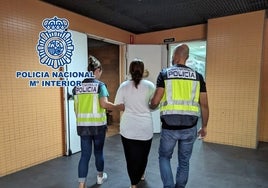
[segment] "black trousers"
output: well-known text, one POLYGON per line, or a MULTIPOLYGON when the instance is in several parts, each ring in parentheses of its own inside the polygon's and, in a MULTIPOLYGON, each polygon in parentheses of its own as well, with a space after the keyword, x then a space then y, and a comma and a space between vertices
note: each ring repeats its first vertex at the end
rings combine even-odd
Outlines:
POLYGON ((141 179, 142 176, 145 171, 147 165, 149 152, 151 147, 152 139, 144 141, 142 140, 135 140, 124 138, 126 137, 121 136, 121 138, 124 150, 125 157, 127 165, 127 169, 128 173, 131 183, 131 185, 135 185, 138 184, 141 179))

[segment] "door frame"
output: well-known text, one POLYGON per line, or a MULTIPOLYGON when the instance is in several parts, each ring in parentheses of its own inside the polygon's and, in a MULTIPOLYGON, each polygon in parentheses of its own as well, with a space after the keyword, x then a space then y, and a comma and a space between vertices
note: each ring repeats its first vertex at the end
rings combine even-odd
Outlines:
MULTIPOLYGON (((70 126, 75 126, 70 124, 69 110, 73 110, 71 109, 70 108, 68 98, 72 96, 68 93, 68 87, 63 87, 65 88, 62 88, 63 112, 64 112, 63 124, 64 144, 64 154, 67 156, 69 156, 77 152, 73 152, 71 147, 71 140, 70 126)), ((81 34, 85 34, 87 37, 88 38, 94 38, 92 39, 100 40, 105 42, 114 44, 119 45, 119 72, 122 76, 122 67, 123 67, 125 63, 125 59, 123 58, 125 55, 125 48, 126 44, 121 42, 112 40, 111 39, 103 38, 95 35, 83 33, 81 34)), ((68 65, 64 66, 62 71, 68 71, 68 65)), ((120 75, 119 78, 120 84, 122 80, 122 78, 120 75)), ((72 31, 77 32, 79 31, 69 30, 72 31)))

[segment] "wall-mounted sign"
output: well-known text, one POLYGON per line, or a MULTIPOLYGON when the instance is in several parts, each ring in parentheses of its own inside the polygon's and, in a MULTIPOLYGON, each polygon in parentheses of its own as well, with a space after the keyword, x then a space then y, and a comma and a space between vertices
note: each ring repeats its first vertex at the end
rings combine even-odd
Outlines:
POLYGON ((37 52, 39 57, 40 64, 45 65, 51 67, 54 71, 32 71, 28 70, 16 71, 15 74, 16 78, 21 79, 28 79, 29 81, 28 86, 33 88, 38 86, 47 87, 68 87, 81 86, 83 81, 77 80, 71 80, 74 78, 94 78, 93 72, 74 72, 62 71, 60 68, 68 64, 72 63, 72 55, 75 50, 73 42, 72 35, 68 30, 69 23, 67 19, 55 17, 44 19, 42 23, 45 31, 40 32, 39 37, 38 43, 36 47, 37 52))
POLYGON ((175 38, 166 38, 168 39, 164 39, 164 41, 162 42, 167 43, 175 42, 175 38))

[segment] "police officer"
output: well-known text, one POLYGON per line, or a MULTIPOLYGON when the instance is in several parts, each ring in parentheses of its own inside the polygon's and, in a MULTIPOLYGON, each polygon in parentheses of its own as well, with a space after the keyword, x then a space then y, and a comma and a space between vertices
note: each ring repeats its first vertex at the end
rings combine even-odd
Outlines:
POLYGON ((97 184, 102 184, 107 178, 107 174, 103 172, 104 166, 104 161, 103 150, 106 133, 107 124, 106 113, 106 109, 112 110, 117 108, 118 106, 120 110, 120 105, 114 105, 113 103, 109 102, 107 98, 109 95, 105 84, 97 79, 101 78, 102 71, 102 67, 99 61, 93 56, 89 56, 88 65, 88 71, 92 71, 94 73, 94 77, 85 79, 80 87, 75 87, 73 91, 74 93, 74 108, 76 114, 77 128, 77 132, 80 137, 81 145, 81 155, 78 167, 78 176, 79 188, 86 188, 86 179, 88 172, 88 166, 92 151, 93 145, 94 145, 95 164, 97 171, 97 184))
POLYGON ((149 104, 152 109, 156 108, 159 104, 160 112, 160 116, 162 124, 162 128, 160 140, 159 153, 159 164, 161 177, 164 187, 165 188, 184 188, 188 180, 189 168, 189 162, 192 152, 194 142, 198 134, 201 139, 205 137, 207 132, 206 130, 209 114, 208 102, 205 82, 201 74, 198 73, 185 65, 186 61, 189 56, 189 48, 185 43, 175 48, 172 59, 173 66, 162 70, 159 74, 157 80, 157 88, 154 95, 149 104), (178 143, 178 164, 175 183, 174 183, 172 171, 170 163, 175 145, 178 143), (200 111, 201 109, 202 121, 202 125, 198 132, 197 130, 197 122, 200 115, 200 111))

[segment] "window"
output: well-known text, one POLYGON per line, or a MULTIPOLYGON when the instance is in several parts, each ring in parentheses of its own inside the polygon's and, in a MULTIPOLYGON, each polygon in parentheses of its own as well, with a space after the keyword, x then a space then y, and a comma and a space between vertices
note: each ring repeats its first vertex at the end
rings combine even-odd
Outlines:
POLYGON ((189 47, 190 51, 188 60, 186 61, 186 65, 191 68, 193 69, 202 75, 205 80, 205 76, 206 54, 206 41, 191 41, 189 42, 185 42, 179 43, 169 44, 169 65, 167 66, 171 66, 171 64, 173 52, 176 47, 177 46, 181 44, 187 44, 189 47))

